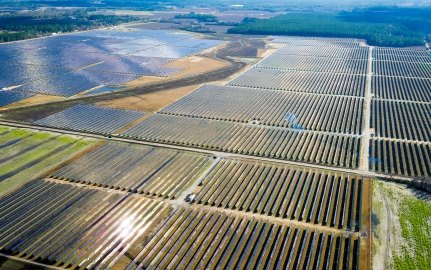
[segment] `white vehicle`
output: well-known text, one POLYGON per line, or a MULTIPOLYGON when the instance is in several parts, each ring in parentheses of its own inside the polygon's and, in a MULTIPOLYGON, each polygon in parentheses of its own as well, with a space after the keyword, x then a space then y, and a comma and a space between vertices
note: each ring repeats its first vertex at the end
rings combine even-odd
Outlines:
POLYGON ((196 195, 194 194, 188 194, 185 199, 185 202, 193 202, 196 197, 196 195))

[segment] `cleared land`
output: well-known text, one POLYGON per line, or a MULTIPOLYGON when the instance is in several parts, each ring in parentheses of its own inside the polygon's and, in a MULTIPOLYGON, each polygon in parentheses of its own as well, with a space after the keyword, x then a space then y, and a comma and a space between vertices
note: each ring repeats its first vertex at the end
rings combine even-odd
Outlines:
POLYGON ((197 89, 200 85, 192 85, 190 86, 182 87, 174 89, 166 90, 158 92, 139 95, 105 101, 99 102, 96 104, 99 106, 104 106, 119 109, 137 110, 141 111, 152 112, 157 112, 166 106, 197 89))
POLYGON ((198 74, 202 74, 219 69, 226 67, 228 65, 226 62, 219 60, 206 57, 198 56, 191 56, 184 58, 180 59, 171 61, 165 66, 180 69, 177 73, 165 78, 157 77, 147 77, 145 76, 133 81, 128 82, 125 86, 130 87, 134 87, 149 83, 158 82, 168 80, 176 79, 190 76, 198 74))

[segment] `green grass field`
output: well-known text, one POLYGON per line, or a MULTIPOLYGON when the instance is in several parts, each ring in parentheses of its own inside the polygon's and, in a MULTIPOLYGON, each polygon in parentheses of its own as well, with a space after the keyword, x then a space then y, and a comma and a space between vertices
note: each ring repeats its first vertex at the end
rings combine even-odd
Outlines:
MULTIPOLYGON (((375 182, 378 191, 382 196, 386 197, 391 209, 392 231, 391 239, 392 261, 388 267, 391 269, 403 270, 412 269, 431 269, 431 202, 430 196, 425 196, 423 192, 419 192, 411 189, 408 189, 401 185, 389 184, 382 182, 375 182)), ((380 205, 375 205, 372 207, 384 207, 380 205)))
POLYGON ((402 247, 403 252, 403 256, 396 256, 394 259, 394 264, 396 269, 404 270, 405 269, 431 269, 431 203, 413 197, 401 196, 397 197, 401 200, 399 217, 400 217, 401 232, 404 239, 408 241, 414 252, 412 256, 406 247, 402 247))
POLYGON ((28 181, 38 177, 50 169, 92 145, 95 141, 91 140, 45 132, 34 132, 30 130, 10 128, 0 126, 0 196, 22 185, 28 181))

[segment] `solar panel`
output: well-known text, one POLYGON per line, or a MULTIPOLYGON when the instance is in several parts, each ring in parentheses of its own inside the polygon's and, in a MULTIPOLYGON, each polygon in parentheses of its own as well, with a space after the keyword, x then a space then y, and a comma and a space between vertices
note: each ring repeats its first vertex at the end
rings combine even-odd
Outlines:
POLYGON ((31 97, 35 95, 33 94, 19 91, 15 91, 9 90, 7 91, 0 91, 0 107, 8 105, 31 97))
POLYGON ((88 105, 78 105, 34 122, 38 125, 73 130, 82 130, 102 134, 109 134, 114 132, 144 115, 144 113, 136 111, 115 109, 111 108, 88 105))

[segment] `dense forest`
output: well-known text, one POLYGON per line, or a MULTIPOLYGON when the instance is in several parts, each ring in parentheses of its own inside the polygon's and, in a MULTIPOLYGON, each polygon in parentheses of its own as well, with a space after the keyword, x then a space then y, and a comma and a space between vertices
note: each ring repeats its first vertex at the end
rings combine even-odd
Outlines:
POLYGON ((260 20, 247 18, 242 25, 229 29, 229 33, 244 34, 287 35, 314 36, 329 37, 349 37, 365 39, 370 45, 399 47, 423 45, 426 34, 431 32, 431 9, 410 8, 369 8, 367 9, 355 10, 348 12, 336 13, 290 13, 269 19, 262 19, 260 20))
POLYGON ((106 26, 115 25, 136 20, 137 18, 126 16, 104 15, 97 15, 89 13, 86 9, 76 9, 75 10, 61 11, 56 11, 50 10, 27 13, 15 13, 0 16, 0 42, 6 42, 31 38, 59 32, 70 32, 76 30, 82 30, 106 26))
POLYGON ((210 14, 206 14, 200 13, 190 12, 192 13, 184 14, 179 14, 174 17, 176 19, 191 19, 196 20, 200 22, 218 22, 218 20, 216 16, 210 14))

